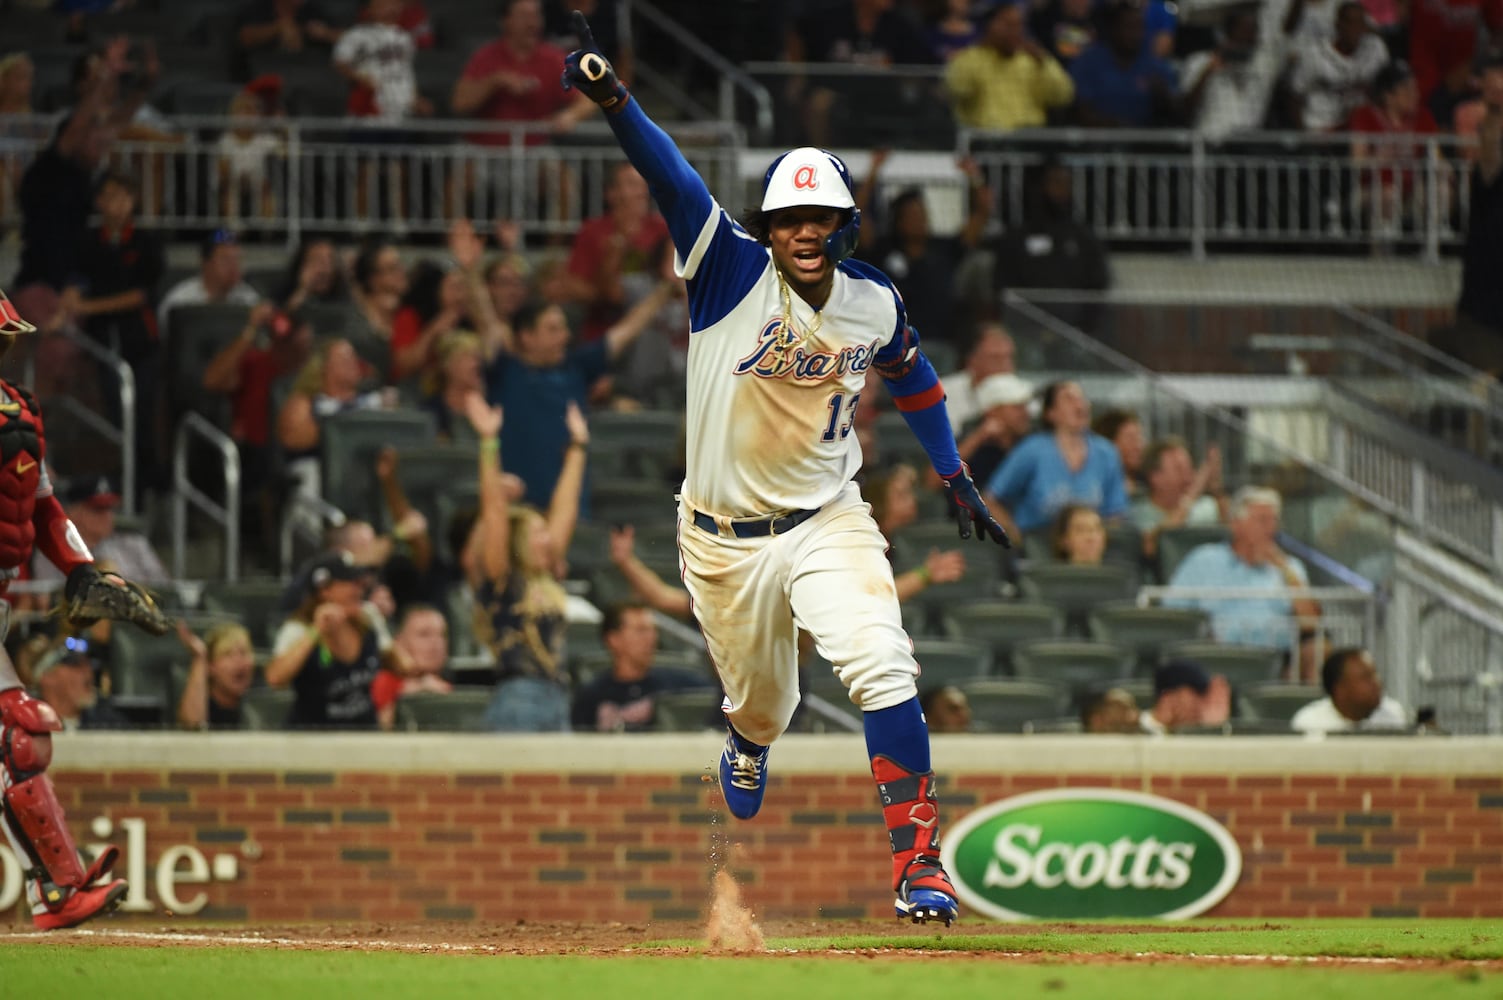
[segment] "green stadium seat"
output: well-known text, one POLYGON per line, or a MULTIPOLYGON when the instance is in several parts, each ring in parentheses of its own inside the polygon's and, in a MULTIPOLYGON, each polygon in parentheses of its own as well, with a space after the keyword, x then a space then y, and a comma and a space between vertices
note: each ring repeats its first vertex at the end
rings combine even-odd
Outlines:
POLYGON ((675 489, 662 483, 639 479, 601 477, 594 480, 591 489, 591 502, 594 520, 607 524, 621 523, 638 525, 674 523, 677 515, 677 504, 674 498, 675 489))
POLYGON ((1161 532, 1158 541, 1158 566, 1160 577, 1167 586, 1180 562, 1195 548, 1201 545, 1225 542, 1229 539, 1229 530, 1223 526, 1209 525, 1205 526, 1189 526, 1171 529, 1161 532))
POLYGON ((1023 732, 1026 725, 1034 721, 1059 718, 1070 709, 1070 697, 1068 691, 1058 685, 1036 680, 1005 678, 987 678, 966 682, 962 687, 971 708, 973 730, 980 732, 1014 733, 1023 732))
POLYGON ((430 444, 420 447, 397 448, 397 478, 409 502, 431 520, 437 517, 441 496, 455 489, 478 491, 478 457, 475 448, 453 445, 430 444))
POLYGON ((274 688, 262 686, 249 689, 242 701, 243 729, 255 731, 274 731, 287 729, 287 722, 296 696, 290 688, 274 688))
POLYGON ((1326 692, 1318 685, 1301 685, 1276 682, 1267 682, 1259 684, 1249 684, 1239 692, 1240 699, 1249 716, 1257 719, 1281 722, 1287 727, 1295 714, 1306 705, 1324 698, 1326 692))
POLYGON ((715 727, 716 713, 722 703, 723 696, 716 686, 659 693, 654 698, 654 730, 661 732, 696 732, 715 727))
POLYGON ((1151 673, 1153 666, 1159 662, 1161 648, 1167 643, 1203 639, 1209 636, 1209 615, 1197 609, 1146 607, 1125 603, 1096 608, 1089 613, 1089 633, 1092 639, 1131 647, 1136 651, 1140 671, 1151 673))
POLYGON ((250 633, 254 647, 258 649, 270 649, 276 632, 284 619, 277 609, 286 586, 279 580, 272 579, 233 581, 213 581, 206 583, 200 602, 204 610, 221 615, 232 615, 242 622, 250 633))
POLYGON ((435 446, 435 433, 431 417, 419 411, 356 410, 337 414, 324 420, 320 432, 320 466, 323 498, 352 518, 375 521, 382 506, 374 468, 376 456, 383 447, 392 446, 399 449, 435 446))
POLYGON ((993 652, 996 665, 1004 665, 1010 660, 1011 650, 1017 643, 1035 639, 1056 638, 1062 635, 1064 615, 1057 607, 1047 604, 996 600, 958 605, 945 610, 943 618, 947 635, 954 637, 988 644, 993 652))
POLYGON ((987 644, 977 641, 920 638, 914 640, 914 655, 920 667, 919 685, 925 688, 959 683, 987 676, 992 665, 992 652, 987 644))
POLYGON ((590 466, 597 474, 618 478, 661 479, 668 469, 680 461, 678 454, 679 439, 684 417, 680 412, 652 410, 634 411, 603 411, 590 414, 590 466))
POLYGON ((396 704, 396 726, 398 730, 429 732, 485 732, 484 714, 494 696, 495 688, 487 686, 457 686, 449 693, 421 692, 401 697, 396 704))
POLYGON ((1016 677, 1065 685, 1078 689, 1108 687, 1131 676, 1136 660, 1133 650, 1116 644, 1070 639, 1040 639, 1019 643, 1013 648, 1012 663, 1016 677))
POLYGON ((1188 641, 1166 644, 1161 651, 1161 661, 1185 660, 1197 663, 1212 675, 1221 674, 1238 690, 1254 685, 1276 681, 1281 673, 1286 655, 1283 650, 1271 647, 1230 645, 1207 641, 1188 641))

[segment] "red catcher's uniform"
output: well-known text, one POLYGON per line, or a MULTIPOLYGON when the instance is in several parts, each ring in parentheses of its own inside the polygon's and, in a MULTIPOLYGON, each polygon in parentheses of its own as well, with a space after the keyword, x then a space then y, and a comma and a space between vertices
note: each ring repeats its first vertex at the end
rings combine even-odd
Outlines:
POLYGON ((35 546, 67 576, 79 565, 92 562, 93 558, 53 493, 44 465, 46 454, 45 435, 39 405, 29 392, 0 379, 0 594, 29 561, 35 546))

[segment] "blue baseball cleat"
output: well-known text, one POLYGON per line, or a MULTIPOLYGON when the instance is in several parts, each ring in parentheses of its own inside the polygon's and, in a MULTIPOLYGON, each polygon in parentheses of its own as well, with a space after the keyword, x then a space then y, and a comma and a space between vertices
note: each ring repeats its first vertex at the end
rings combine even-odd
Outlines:
POLYGON ((936 858, 919 856, 909 861, 898 883, 894 914, 900 919, 909 918, 915 923, 926 923, 932 920, 941 921, 948 927, 958 916, 958 902, 951 882, 936 858))
POLYGON ((721 790, 728 809, 736 818, 745 820, 754 817, 760 809, 764 797, 769 748, 752 744, 741 739, 732 731, 728 736, 719 764, 721 790))

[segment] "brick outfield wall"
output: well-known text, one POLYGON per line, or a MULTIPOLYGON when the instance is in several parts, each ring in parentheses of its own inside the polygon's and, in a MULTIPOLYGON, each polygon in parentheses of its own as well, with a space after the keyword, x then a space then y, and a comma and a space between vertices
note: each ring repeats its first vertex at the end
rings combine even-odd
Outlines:
MULTIPOLYGON (((445 774, 294 771, 57 770, 58 792, 82 844, 98 816, 110 819, 122 850, 121 820, 144 819, 151 876, 162 853, 176 844, 193 845, 209 858, 228 851, 240 858, 236 880, 181 887, 180 898, 207 891, 210 904, 195 917, 255 921, 469 919, 509 922, 518 918, 637 921, 698 918, 706 901, 711 852, 732 840, 731 865, 759 916, 890 916, 888 850, 869 776, 806 774, 774 776, 762 814, 750 823, 735 823, 711 804, 716 791, 696 773, 445 774)), ((1096 774, 994 776, 970 773, 941 783, 942 816, 949 824, 971 808, 1026 791, 1067 786, 1115 787, 1159 794, 1203 810, 1227 826, 1245 853, 1242 881, 1211 914, 1226 917, 1345 916, 1503 916, 1503 776, 1276 774, 1127 776, 1096 774)))

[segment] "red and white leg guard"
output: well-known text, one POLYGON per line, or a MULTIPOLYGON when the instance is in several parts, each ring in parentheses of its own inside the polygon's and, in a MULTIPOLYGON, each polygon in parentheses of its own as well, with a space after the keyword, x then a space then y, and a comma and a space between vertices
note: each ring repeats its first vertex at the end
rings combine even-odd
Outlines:
POLYGON ((871 759, 872 771, 881 799, 893 857, 893 888, 898 894, 900 908, 912 899, 934 897, 918 895, 925 892, 946 895, 953 914, 955 891, 940 862, 939 813, 933 772, 915 773, 886 757, 879 755, 871 759))
POLYGON ((0 691, 0 823, 23 865, 29 864, 28 891, 33 897, 35 919, 50 926, 70 926, 103 909, 106 901, 112 906, 124 893, 124 881, 117 880, 109 886, 89 890, 90 884, 104 876, 118 857, 118 851, 109 847, 85 870, 51 782, 45 772, 52 759, 51 733, 63 728, 51 706, 26 694, 21 688, 0 691))

